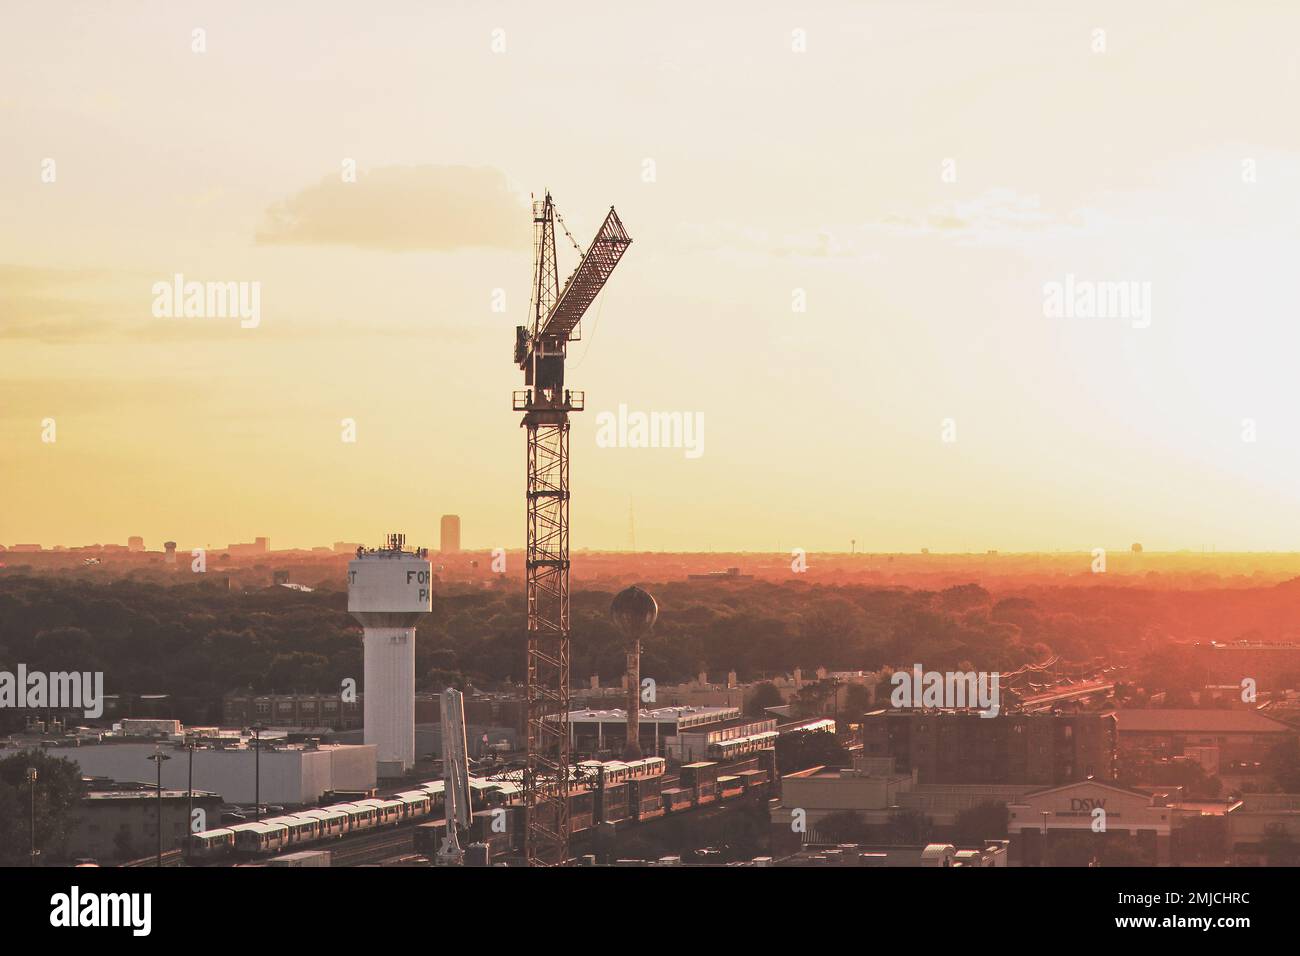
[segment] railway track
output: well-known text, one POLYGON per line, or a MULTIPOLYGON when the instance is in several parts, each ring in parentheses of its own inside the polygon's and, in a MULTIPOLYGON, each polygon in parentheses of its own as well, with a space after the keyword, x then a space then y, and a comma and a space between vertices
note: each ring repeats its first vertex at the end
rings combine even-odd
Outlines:
POLYGON ((351 840, 345 840, 331 847, 331 867, 342 867, 366 865, 414 854, 414 830, 408 826, 395 830, 388 830, 351 840))

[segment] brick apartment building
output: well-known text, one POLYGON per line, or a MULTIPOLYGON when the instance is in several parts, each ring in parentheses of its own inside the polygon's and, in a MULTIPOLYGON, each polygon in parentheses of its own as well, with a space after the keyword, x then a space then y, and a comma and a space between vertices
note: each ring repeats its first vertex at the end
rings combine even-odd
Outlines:
POLYGON ((986 718, 971 710, 877 710, 864 715, 862 726, 863 754, 869 757, 893 757, 898 772, 907 773, 916 770, 920 784, 1030 784, 1053 786, 1087 779, 1110 780, 1115 778, 1116 725, 1113 713, 1059 713, 1007 714, 986 718))

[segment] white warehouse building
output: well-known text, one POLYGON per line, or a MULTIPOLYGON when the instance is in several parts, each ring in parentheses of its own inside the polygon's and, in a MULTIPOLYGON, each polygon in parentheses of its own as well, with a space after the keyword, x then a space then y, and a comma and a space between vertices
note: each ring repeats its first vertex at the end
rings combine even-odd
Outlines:
MULTIPOLYGON (((262 803, 295 806, 316 804, 329 791, 372 790, 376 785, 376 751, 374 745, 288 745, 263 739, 260 760, 260 796, 262 803)), ((162 762, 163 788, 184 789, 189 785, 189 753, 183 746, 170 742, 124 740, 46 749, 45 753, 77 763, 83 776, 106 777, 116 781, 156 782, 157 770, 150 756, 159 750, 171 759, 162 762)), ((229 741, 218 747, 196 747, 193 752, 193 788, 220 794, 227 803, 254 804, 258 771, 255 749, 242 741, 229 741)))

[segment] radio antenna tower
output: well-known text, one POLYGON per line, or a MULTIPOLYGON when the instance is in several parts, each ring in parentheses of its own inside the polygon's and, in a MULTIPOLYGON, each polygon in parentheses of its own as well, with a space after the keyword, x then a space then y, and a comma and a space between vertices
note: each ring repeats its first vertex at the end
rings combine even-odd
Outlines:
POLYGON ((565 388, 564 367, 568 342, 579 339, 579 323, 631 242, 612 206, 585 253, 573 239, 547 191, 542 201, 533 201, 534 255, 530 325, 516 327, 514 360, 525 375, 525 389, 513 392, 513 410, 523 412, 522 427, 527 429, 526 543, 527 663, 527 761, 524 775, 526 860, 530 866, 561 866, 568 860, 570 760, 569 612, 569 413, 584 410, 584 393, 565 388), (561 290, 556 263, 555 220, 581 254, 581 260, 561 290))

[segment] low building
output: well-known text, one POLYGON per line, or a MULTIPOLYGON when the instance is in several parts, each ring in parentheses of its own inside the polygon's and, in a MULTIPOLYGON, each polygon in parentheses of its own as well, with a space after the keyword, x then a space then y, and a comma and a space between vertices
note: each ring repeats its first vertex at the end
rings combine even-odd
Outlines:
MULTIPOLYGON (((314 743, 290 744, 263 736, 260 759, 248 736, 232 733, 207 739, 192 751, 194 787, 219 794, 229 803, 253 804, 260 789, 260 801, 288 806, 315 805, 327 792, 369 790, 377 786, 375 745, 319 745, 314 743)), ((161 741, 106 736, 99 742, 45 746, 48 755, 76 762, 82 775, 129 783, 147 777, 155 768, 149 757, 159 750, 170 758, 162 763, 162 784, 167 788, 187 787, 191 754, 177 740, 161 741)))
MULTIPOLYGON (((90 789, 82 798, 69 822, 66 843, 61 852, 65 859, 92 858, 101 863, 137 859, 157 852, 160 805, 164 852, 185 847, 192 797, 187 789, 164 789, 160 797, 156 786, 141 782, 113 784, 107 781, 93 781, 90 789)), ((206 825, 215 827, 220 820, 221 796, 215 793, 197 789, 193 793, 192 806, 206 825)))
MULTIPOLYGON (((775 729, 775 719, 743 718, 739 707, 661 707, 641 711, 639 728, 641 749, 646 756, 669 756, 687 761, 708 757, 709 732, 705 728, 710 727, 721 735, 746 736, 735 728, 753 725, 754 734, 775 729), (681 738, 689 734, 684 757, 681 738)), ((571 712, 569 716, 571 750, 580 754, 621 753, 626 743, 626 709, 611 708, 601 710, 585 709, 571 712)))
POLYGON ((1218 750, 1212 761, 1219 774, 1226 778, 1238 777, 1261 778, 1267 771, 1265 765, 1273 748, 1296 734, 1295 729, 1252 710, 1176 709, 1135 709, 1116 711, 1119 757, 1121 761, 1146 761, 1185 755, 1201 757, 1206 747, 1218 750))
POLYGON ((1205 801, 1184 799, 1178 787, 1164 793, 1133 789, 1102 781, 1090 780, 1034 791, 1009 805, 1008 831, 1013 865, 1107 865, 1112 850, 1123 865, 1165 865, 1188 862, 1223 863, 1227 854, 1228 817, 1242 806, 1239 801, 1205 801))
POLYGON ((1247 793, 1242 795, 1241 805, 1229 818, 1229 846, 1231 863, 1238 866, 1293 865, 1300 864, 1300 794, 1288 793, 1247 793))
POLYGON ((852 768, 815 767, 782 776, 780 801, 770 808, 773 850, 790 853, 798 844, 838 842, 824 827, 828 818, 852 814, 858 821, 860 832, 870 839, 882 842, 889 840, 900 817, 913 816, 938 837, 949 836, 962 813, 989 804, 1006 806, 1036 788, 1032 785, 962 784, 920 784, 917 771, 901 772, 894 768, 892 759, 858 756, 852 768))

